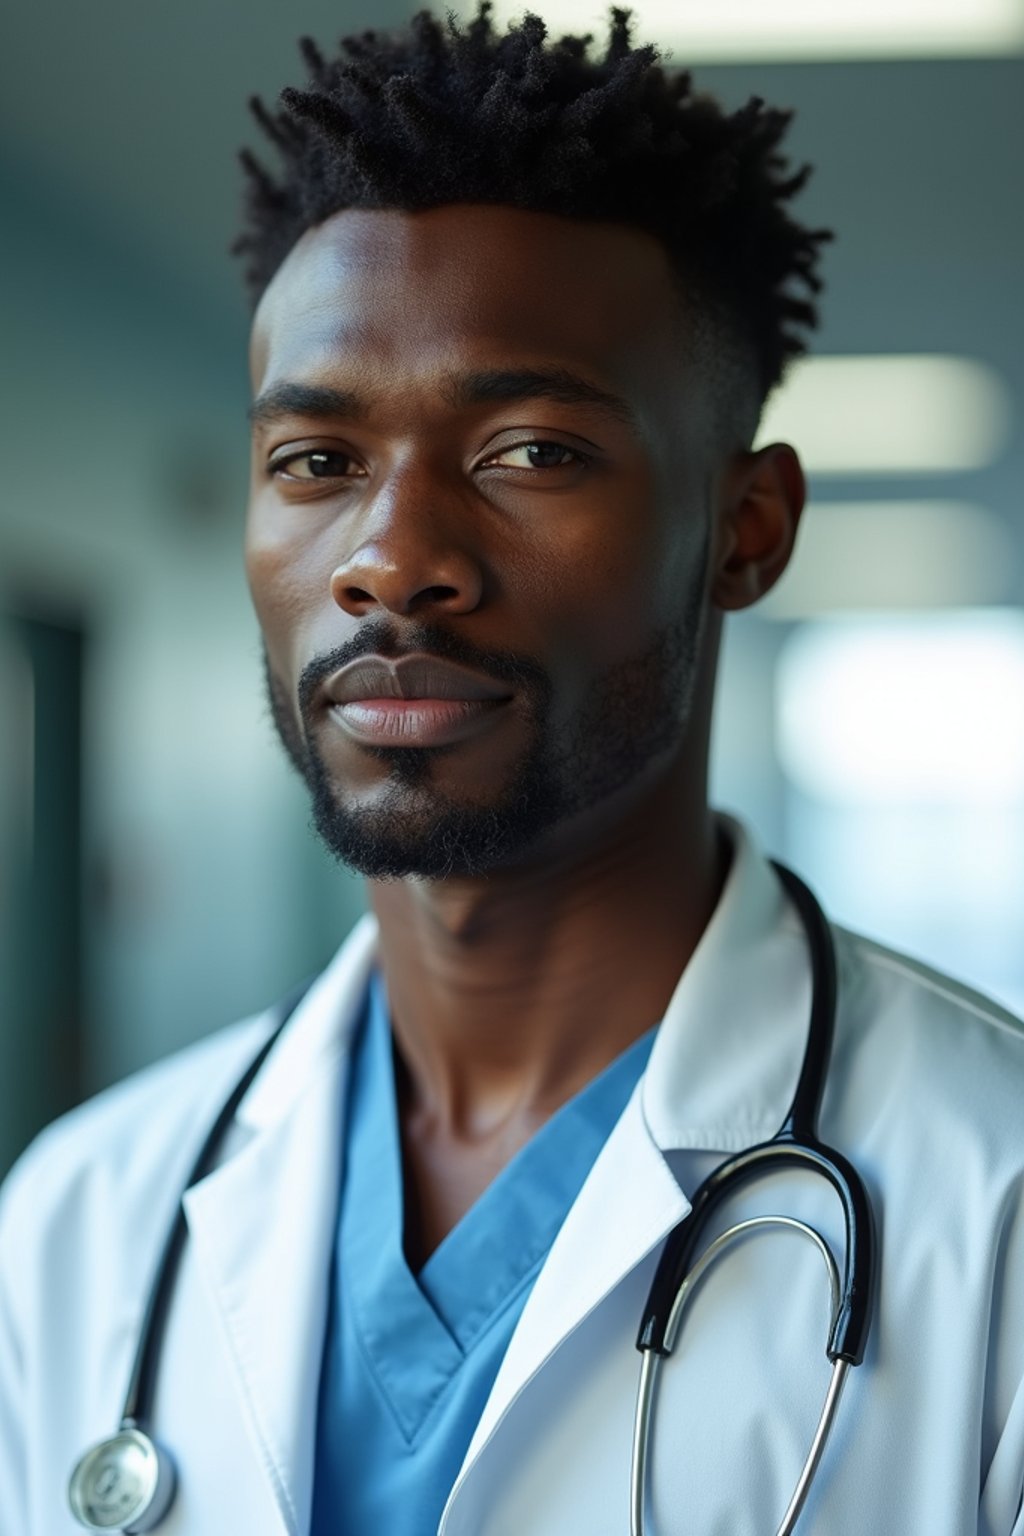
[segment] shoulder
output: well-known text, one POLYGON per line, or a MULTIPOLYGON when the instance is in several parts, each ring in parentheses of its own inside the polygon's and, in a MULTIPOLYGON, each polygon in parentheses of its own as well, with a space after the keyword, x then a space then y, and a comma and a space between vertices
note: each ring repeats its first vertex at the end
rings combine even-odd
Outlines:
MULTIPOLYGON (((366 918, 349 933, 328 965, 314 978, 264 1010, 223 1029, 102 1092, 49 1125, 23 1154, 0 1190, 0 1245, 9 1249, 12 1236, 40 1239, 50 1229, 89 1239, 88 1222, 95 1232, 144 1230, 153 1219, 166 1219, 167 1202, 177 1202, 205 1137, 236 1084, 286 1012, 292 1015, 270 1062, 278 1099, 285 1100, 318 1067, 324 1041, 338 1037, 336 1022, 341 1013, 352 1013, 365 985, 376 942, 376 926, 366 918)), ((265 1070, 246 1101, 267 1088, 265 1070)), ((228 1133, 228 1154, 240 1142, 228 1133)))
POLYGON ((1024 1168, 1024 1023, 988 997, 918 961, 855 933, 836 929, 840 997, 835 1062, 840 1076, 849 1082, 863 1112, 872 1105, 874 1126, 892 1125, 905 1143, 906 1136, 920 1136, 918 1151, 938 1154, 937 1142, 943 1141, 942 1160, 981 1156, 984 1163, 1016 1177, 1024 1168))
POLYGON ((976 1048, 985 1047, 1024 1067, 1024 1021, 986 995, 912 957, 900 953, 866 937, 841 928, 834 928, 842 999, 844 991, 852 1011, 880 1016, 888 1029, 903 1035, 909 1032, 927 1037, 934 1048, 969 1043, 976 1048))
POLYGON ((23 1234, 27 1226, 39 1227, 63 1208, 90 1203, 99 1190, 137 1185, 140 1190, 152 1187, 154 1176, 187 1158, 194 1152, 210 1117, 211 1106, 220 1102, 273 1027, 278 1011, 273 1008, 233 1024, 105 1089, 47 1126, 21 1155, 0 1190, 0 1232, 23 1234))

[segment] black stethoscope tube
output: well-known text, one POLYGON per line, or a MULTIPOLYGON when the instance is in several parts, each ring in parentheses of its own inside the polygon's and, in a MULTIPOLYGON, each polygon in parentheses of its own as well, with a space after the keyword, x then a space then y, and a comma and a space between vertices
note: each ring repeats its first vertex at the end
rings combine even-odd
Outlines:
POLYGON ((827 919, 809 888, 790 869, 775 863, 776 871, 798 910, 807 935, 812 969, 812 1006, 805 1051, 793 1101, 775 1138, 732 1156, 712 1172, 694 1193, 689 1214, 669 1234, 651 1286, 637 1338, 637 1349, 666 1355, 665 1335, 676 1297, 692 1267, 713 1213, 742 1186, 763 1173, 802 1168, 827 1179, 842 1202, 845 1228, 845 1262, 840 1303, 831 1328, 827 1350, 830 1361, 841 1359, 855 1365, 862 1361, 873 1312, 876 1283, 876 1245, 873 1212, 862 1180, 847 1158, 818 1140, 817 1123, 831 1056, 837 995, 835 952, 827 919))
MULTIPOLYGON (((183 1200, 179 1200, 174 1221, 161 1252, 139 1334, 139 1341, 126 1394, 122 1416, 122 1428, 148 1427, 153 1405, 159 1356, 178 1268, 187 1233, 187 1224, 183 1200)), ((241 1102, 299 1002, 312 982, 306 979, 279 1004, 278 1022, 219 1112, 194 1161, 184 1188, 186 1192, 206 1174, 241 1102)))
MULTIPOLYGON (((846 1247, 843 1287, 829 1336, 828 1355, 839 1373, 862 1360, 871 1319, 875 1286, 876 1250, 872 1212, 863 1183, 847 1159, 817 1139, 817 1121, 829 1065, 834 1028, 837 988, 834 950, 828 922, 810 890, 788 868, 774 866, 797 907, 807 935, 812 967, 812 1008, 804 1056, 792 1104, 775 1138, 728 1159, 697 1188, 689 1214, 668 1236, 645 1307, 636 1347, 649 1355, 667 1355, 666 1336, 677 1295, 695 1265, 695 1255, 712 1214, 742 1183, 777 1169, 807 1168, 830 1181, 843 1205, 846 1247)), ((76 1517, 91 1530, 145 1532, 159 1523, 173 1499, 176 1476, 171 1456, 148 1437, 160 1353, 172 1294, 187 1233, 183 1200, 161 1251, 143 1318, 118 1434, 86 1452, 73 1472, 68 1494, 76 1517)), ((311 982, 306 980, 282 1001, 277 1023, 220 1110, 195 1159, 185 1187, 190 1189, 209 1171, 241 1101, 311 982)))

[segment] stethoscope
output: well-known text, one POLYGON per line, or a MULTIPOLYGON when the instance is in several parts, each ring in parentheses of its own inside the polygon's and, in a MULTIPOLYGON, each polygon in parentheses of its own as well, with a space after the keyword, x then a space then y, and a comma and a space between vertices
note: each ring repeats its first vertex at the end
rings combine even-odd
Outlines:
MULTIPOLYGON (((875 1290, 875 1236, 871 1207, 861 1179, 846 1157, 818 1141, 817 1122, 833 1040, 837 988, 834 946, 827 920, 810 889, 786 867, 775 866, 806 928, 812 967, 812 1003, 806 1048, 793 1101, 778 1133, 770 1140, 735 1155, 715 1169, 694 1194, 689 1213, 668 1236, 646 1303, 637 1341, 642 1358, 634 1423, 630 1486, 630 1536, 646 1533, 647 1477, 658 1373, 662 1359, 673 1351, 686 1303, 706 1270, 732 1244, 766 1228, 794 1230, 810 1240, 823 1257, 831 1292, 831 1322, 826 1351, 832 1369, 827 1394, 806 1460, 776 1536, 791 1536, 825 1449, 849 1367, 862 1362, 870 1324, 875 1290), (818 1232, 804 1222, 785 1216, 762 1216, 735 1224, 696 1255, 713 1214, 750 1179, 782 1169, 809 1171, 829 1181, 842 1206, 845 1226, 845 1258, 842 1280, 832 1251, 818 1232)), ((175 1494, 176 1474, 172 1457, 149 1433, 161 1344, 187 1230, 182 1201, 162 1251, 145 1310, 119 1430, 84 1453, 73 1470, 69 1485, 70 1508, 81 1525, 93 1532, 122 1532, 129 1536, 153 1530, 167 1514, 175 1494)), ((306 982, 283 1002, 279 1020, 216 1117, 188 1176, 186 1191, 209 1171, 238 1106, 307 988, 306 982)))
POLYGON ((705 1271, 729 1246, 753 1233, 773 1229, 796 1231, 811 1241, 824 1259, 831 1293, 831 1323, 825 1352, 832 1366, 827 1393, 806 1460, 775 1536, 791 1536, 825 1450, 849 1367, 862 1363, 872 1316, 876 1277, 876 1245, 872 1210, 864 1184, 848 1158, 818 1140, 817 1125, 833 1041, 837 994, 835 950, 827 919, 810 889, 789 869, 776 863, 775 869, 799 913, 807 935, 812 971, 812 1000, 807 1042, 793 1101, 775 1137, 739 1153, 719 1165, 694 1192, 689 1213, 668 1235, 646 1303, 636 1344, 642 1357, 634 1422, 630 1496, 631 1536, 644 1536, 646 1528, 647 1476, 656 1380, 661 1361, 672 1352, 686 1304, 705 1271), (763 1216, 739 1222, 717 1237, 695 1258, 714 1212, 753 1178, 786 1169, 811 1172, 831 1184, 842 1206, 845 1230, 845 1262, 842 1283, 831 1248, 814 1228, 790 1216, 763 1216))

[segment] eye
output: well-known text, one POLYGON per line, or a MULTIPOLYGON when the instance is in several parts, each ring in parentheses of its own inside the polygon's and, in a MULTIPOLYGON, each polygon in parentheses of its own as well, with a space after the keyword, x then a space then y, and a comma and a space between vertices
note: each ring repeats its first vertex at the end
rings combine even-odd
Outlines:
POLYGON ((484 467, 498 466, 507 468, 540 470, 564 468, 588 462, 585 455, 558 442, 546 440, 533 440, 501 449, 486 460, 484 467))
POLYGON ((269 471, 271 475, 303 482, 350 477, 364 473, 357 468, 351 455, 341 450, 312 449, 280 458, 270 464, 269 471))

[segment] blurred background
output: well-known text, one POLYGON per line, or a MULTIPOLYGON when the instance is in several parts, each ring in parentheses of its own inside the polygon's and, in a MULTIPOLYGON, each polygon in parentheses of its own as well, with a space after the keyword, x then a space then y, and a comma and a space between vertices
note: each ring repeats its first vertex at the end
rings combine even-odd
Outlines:
MULTIPOLYGON (((305 795, 286 767, 263 709, 258 642, 239 558, 247 477, 246 312, 229 246, 240 206, 235 148, 253 140, 245 97, 303 81, 294 39, 306 31, 328 46, 340 33, 402 21, 411 7, 258 0, 104 0, 73 7, 42 0, 7 15, 0 59, 0 287, 2 478, 0 509, 0 1172, 45 1120, 96 1088, 272 999, 328 958, 361 908, 360 884, 329 861, 308 830, 305 795)), ((761 437, 787 436, 805 451, 813 497, 794 567, 763 609, 730 624, 713 761, 715 796, 814 883, 834 918, 921 957, 1024 1012, 1024 194, 1024 0, 676 0, 639 7, 639 29, 733 107, 753 93, 797 110, 791 153, 818 166, 800 217, 837 228, 816 359, 797 371, 772 405, 761 437)), ((601 6, 537 4, 556 30, 606 30, 601 6)))

